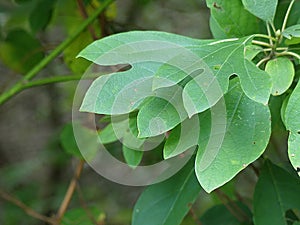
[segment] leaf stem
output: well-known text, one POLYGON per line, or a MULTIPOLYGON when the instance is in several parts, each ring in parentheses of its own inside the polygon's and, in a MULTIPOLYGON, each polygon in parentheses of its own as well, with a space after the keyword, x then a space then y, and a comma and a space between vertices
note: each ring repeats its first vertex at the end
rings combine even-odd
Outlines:
POLYGON ((271 36, 271 34, 266 35, 264 34, 255 34, 252 36, 257 37, 263 38, 275 41, 277 40, 275 38, 271 36))
POLYGON ((23 210, 26 214, 34 218, 50 224, 56 225, 57 223, 56 219, 54 218, 48 217, 41 214, 37 212, 22 202, 21 201, 5 191, 0 189, 0 197, 5 200, 17 206, 23 210))
POLYGON ((282 52, 279 53, 275 52, 275 55, 278 56, 292 56, 300 60, 300 55, 297 54, 297 53, 286 51, 282 52))
POLYGON ((22 91, 23 85, 25 84, 32 79, 46 66, 54 59, 65 49, 91 24, 96 18, 97 20, 98 15, 102 13, 114 0, 107 0, 97 9, 96 10, 91 16, 82 23, 76 31, 76 32, 67 38, 58 46, 46 57, 41 61, 26 74, 23 79, 16 83, 9 89, 0 95, 0 105, 4 103, 16 94, 22 91))
POLYGON ((268 56, 264 58, 257 63, 256 66, 259 67, 265 62, 269 60, 270 58, 270 56, 268 56))
MULTIPOLYGON (((268 21, 266 24, 268 35, 269 36, 271 37, 271 32, 270 27, 268 21)), ((269 39, 269 42, 272 47, 273 45, 273 40, 271 39, 269 39)))
POLYGON ((293 5, 295 1, 296 0, 292 0, 290 3, 290 4, 285 15, 285 17, 282 25, 281 32, 281 33, 285 30, 287 23, 287 21, 289 17, 289 15, 291 11, 293 5))
POLYGON ((252 44, 260 45, 263 46, 271 48, 273 47, 269 44, 264 42, 253 40, 252 39, 252 44))

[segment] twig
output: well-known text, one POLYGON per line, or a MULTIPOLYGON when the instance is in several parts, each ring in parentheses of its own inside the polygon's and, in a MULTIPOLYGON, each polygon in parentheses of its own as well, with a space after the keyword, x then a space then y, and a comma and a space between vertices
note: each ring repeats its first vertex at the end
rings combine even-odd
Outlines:
POLYGON ((195 223, 195 224, 199 225, 203 225, 202 224, 198 217, 193 208, 193 205, 191 204, 189 204, 190 209, 189 212, 191 216, 195 223))
POLYGON ((81 175, 81 173, 83 169, 84 163, 85 163, 84 160, 80 160, 76 167, 76 169, 73 177, 69 185, 68 189, 62 202, 56 216, 57 220, 60 221, 65 213, 69 205, 75 190, 77 185, 77 182, 81 175))
MULTIPOLYGON (((99 225, 99 224, 92 214, 88 208, 85 200, 83 196, 83 194, 81 188, 79 184, 77 184, 76 188, 79 200, 82 207, 85 211, 90 220, 94 223, 92 224, 98 225, 99 225)), ((101 224, 104 225, 104 224, 105 223, 101 224)))
MULTIPOLYGON (((88 17, 88 15, 83 2, 82 0, 77 0, 77 3, 80 13, 84 19, 87 19, 88 17)), ((90 24, 88 27, 90 33, 93 39, 93 40, 97 40, 98 39, 95 31, 93 26, 90 24)))
POLYGON ((0 189, 0 197, 5 200, 17 206, 23 210, 26 214, 34 218, 45 222, 49 224, 56 225, 58 224, 57 220, 54 218, 48 217, 41 214, 37 212, 19 200, 3 190, 0 189))
POLYGON ((218 197, 225 206, 230 213, 240 222, 242 223, 243 222, 248 221, 248 217, 243 210, 240 209, 238 205, 234 202, 223 192, 219 189, 218 189, 214 191, 218 197))
POLYGON ((16 83, 9 89, 5 92, 0 95, 0 105, 2 104, 21 91, 22 91, 23 84, 27 83, 29 81, 35 77, 39 72, 53 60, 65 49, 89 26, 98 16, 100 14, 115 0, 108 0, 101 4, 101 5, 90 17, 81 24, 74 34, 73 34, 67 38, 54 50, 46 57, 42 60, 25 75, 20 81, 16 83))

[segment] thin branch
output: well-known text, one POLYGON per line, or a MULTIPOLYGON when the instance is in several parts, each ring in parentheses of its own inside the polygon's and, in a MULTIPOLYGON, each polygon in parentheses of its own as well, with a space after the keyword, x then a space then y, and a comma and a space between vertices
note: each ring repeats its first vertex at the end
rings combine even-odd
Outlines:
POLYGON ((87 80, 91 79, 95 79, 99 77, 102 74, 97 73, 96 74, 86 77, 82 77, 82 75, 73 75, 55 76, 36 80, 26 83, 22 86, 22 90, 34 87, 51 84, 56 83, 66 82, 71 81, 75 81, 83 79, 87 80))
POLYGON ((81 24, 74 34, 65 39, 61 44, 46 57, 42 60, 25 75, 20 81, 16 83, 9 89, 0 95, 0 105, 2 104, 21 91, 22 91, 23 84, 27 83, 29 81, 35 77, 39 72, 53 60, 65 49, 91 24, 96 18, 97 20, 98 15, 102 13, 114 0, 107 0, 97 9, 96 10, 90 17, 81 24))
POLYGON ((100 225, 94 217, 93 215, 88 208, 87 204, 83 196, 83 194, 81 188, 79 184, 77 184, 76 188, 77 192, 81 207, 84 209, 87 215, 92 222, 92 223, 96 225, 100 225))
POLYGON ((190 210, 189 209, 189 214, 190 214, 195 223, 195 224, 199 225, 203 225, 202 224, 198 217, 193 208, 193 204, 189 204, 190 210))
POLYGON ((57 220, 60 221, 65 213, 69 205, 75 190, 77 185, 77 182, 81 175, 81 173, 83 169, 84 163, 85 163, 84 160, 80 160, 77 165, 75 171, 74 175, 69 185, 68 189, 62 202, 56 216, 57 220))
MULTIPOLYGON (((82 0, 77 0, 77 3, 80 13, 84 19, 87 19, 88 17, 88 15, 83 2, 82 0)), ((93 39, 93 40, 97 40, 98 39, 95 31, 94 27, 90 24, 88 27, 90 33, 93 39)))
POLYGON ((58 224, 56 219, 49 217, 43 215, 37 212, 19 200, 3 190, 0 189, 0 197, 5 200, 17 206, 21 209, 28 215, 34 218, 45 222, 49 224, 56 225, 58 224))
POLYGON ((223 192, 219 189, 218 189, 214 191, 218 197, 231 214, 241 223, 249 220, 249 219, 245 212, 239 208, 239 206, 234 202, 223 192))
MULTIPOLYGON (((271 37, 271 32, 270 27, 268 21, 266 24, 268 35, 269 36, 271 37)), ((271 39, 269 39, 269 42, 272 47, 273 45, 273 40, 271 39)))

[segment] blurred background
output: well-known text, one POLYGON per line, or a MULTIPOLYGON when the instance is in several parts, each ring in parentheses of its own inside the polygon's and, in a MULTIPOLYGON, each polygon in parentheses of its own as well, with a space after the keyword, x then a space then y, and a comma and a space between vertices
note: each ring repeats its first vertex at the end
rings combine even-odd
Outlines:
MULTIPOLYGON (((77 81, 68 82, 46 85, 25 90, 15 96, 0 106, 0 188, 11 194, 42 214, 50 216, 56 213, 64 197, 78 160, 63 150, 60 135, 65 125, 71 122, 72 101, 77 81)), ((20 79, 42 59, 73 33, 78 27, 104 1, 96 0, 0 0, 0 93, 4 91, 20 79)), ((74 59, 78 52, 94 40, 116 33, 132 30, 157 30, 175 33, 192 37, 205 39, 211 37, 209 29, 209 13, 204 0, 116 0, 103 14, 66 49, 39 73, 38 78, 45 78, 55 76, 79 76, 83 73, 90 63, 82 59, 74 59)), ((130 224, 132 209, 143 187, 129 187, 113 183, 100 176, 85 165, 79 182, 80 188, 74 194, 69 208, 79 208, 85 205, 94 207, 99 211, 97 215, 103 218, 103 224, 117 225, 130 224)), ((0 224, 7 225, 31 225, 44 223, 30 217, 22 210, 14 205, 0 198, 0 224)))

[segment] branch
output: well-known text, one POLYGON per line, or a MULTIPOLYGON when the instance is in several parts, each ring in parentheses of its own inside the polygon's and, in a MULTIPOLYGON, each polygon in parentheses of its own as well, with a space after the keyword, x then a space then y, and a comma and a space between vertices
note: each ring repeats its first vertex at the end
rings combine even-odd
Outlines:
POLYGON ((248 216, 246 215, 244 211, 240 209, 238 205, 234 202, 223 192, 219 189, 215 190, 215 192, 217 196, 225 206, 232 215, 241 223, 249 220, 248 216))
POLYGON ((34 218, 45 222, 49 224, 56 225, 58 224, 56 219, 49 217, 47 217, 37 212, 19 200, 3 190, 0 189, 0 197, 5 200, 17 206, 23 210, 26 214, 34 218))
MULTIPOLYGON (((83 18, 86 19, 88 18, 88 15, 83 2, 82 0, 77 0, 77 4, 80 12, 83 18)), ((95 31, 93 26, 91 25, 89 25, 88 28, 91 35, 93 39, 94 40, 98 39, 95 31)))
POLYGON ((46 57, 42 60, 25 75, 23 79, 22 79, 1 95, 0 96, 0 105, 4 103, 23 89, 23 85, 25 84, 32 79, 46 66, 54 59, 65 49, 91 24, 96 18, 97 20, 98 15, 102 13, 114 0, 107 0, 86 20, 84 21, 74 34, 65 39, 59 46, 46 57))
POLYGON ((62 202, 56 216, 57 220, 60 221, 65 213, 69 205, 75 190, 77 185, 77 182, 81 175, 82 169, 83 171, 84 162, 85 164, 84 160, 80 160, 76 167, 76 169, 73 177, 69 185, 68 189, 62 202))

